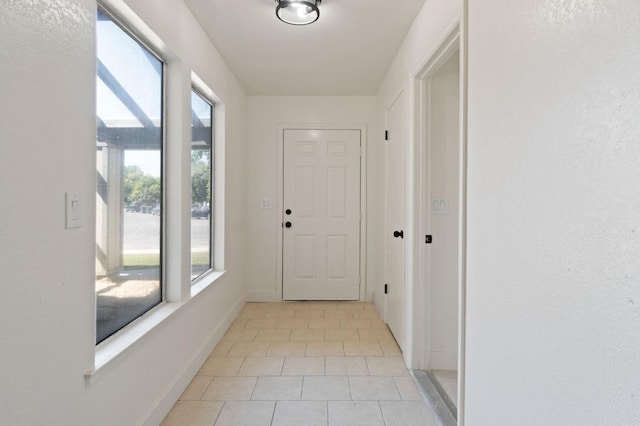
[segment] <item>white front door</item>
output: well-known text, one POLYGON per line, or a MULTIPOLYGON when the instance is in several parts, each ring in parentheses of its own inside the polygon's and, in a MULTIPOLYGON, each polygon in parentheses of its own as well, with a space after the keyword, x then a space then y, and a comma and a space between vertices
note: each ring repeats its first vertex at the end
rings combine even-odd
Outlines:
POLYGON ((290 130, 284 130, 284 140, 283 247, 283 300, 358 300, 360 295, 360 163, 361 151, 360 130, 290 130))
POLYGON ((400 347, 404 347, 405 319, 405 246, 404 242, 405 220, 405 118, 404 106, 405 96, 403 92, 387 110, 387 129, 388 133, 386 145, 387 170, 386 189, 386 221, 385 232, 386 254, 386 272, 387 298, 386 321, 400 347))

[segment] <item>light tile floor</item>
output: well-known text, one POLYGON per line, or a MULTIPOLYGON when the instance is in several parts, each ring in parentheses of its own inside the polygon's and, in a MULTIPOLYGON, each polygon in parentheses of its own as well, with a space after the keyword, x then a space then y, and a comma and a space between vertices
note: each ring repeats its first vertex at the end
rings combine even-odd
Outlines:
POLYGON ((428 408, 402 361, 400 351, 392 335, 372 304, 349 302, 286 302, 282 303, 247 303, 222 339, 162 423, 163 426, 237 425, 308 426, 367 425, 434 426, 438 424, 428 408))

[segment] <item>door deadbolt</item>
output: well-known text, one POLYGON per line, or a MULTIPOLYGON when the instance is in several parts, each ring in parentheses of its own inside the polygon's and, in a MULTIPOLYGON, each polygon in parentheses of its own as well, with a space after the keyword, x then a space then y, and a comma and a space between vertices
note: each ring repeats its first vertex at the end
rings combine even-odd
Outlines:
POLYGON ((288 215, 290 215, 292 213, 291 209, 288 209, 284 212, 288 215))

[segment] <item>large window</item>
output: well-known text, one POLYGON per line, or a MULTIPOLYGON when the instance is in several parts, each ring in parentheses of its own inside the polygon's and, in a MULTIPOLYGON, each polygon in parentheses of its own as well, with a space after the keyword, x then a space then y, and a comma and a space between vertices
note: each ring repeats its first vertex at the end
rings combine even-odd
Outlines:
POLYGON ((117 24, 102 10, 97 11, 97 139, 96 250, 97 343, 102 341, 162 301, 161 234, 162 230, 163 84, 163 62, 117 24))
POLYGON ((212 129, 213 109, 212 105, 196 92, 192 91, 191 97, 192 119, 191 168, 191 193, 192 197, 191 220, 191 276, 193 280, 212 268, 212 219, 213 215, 212 190, 212 159, 213 155, 212 144, 212 129))

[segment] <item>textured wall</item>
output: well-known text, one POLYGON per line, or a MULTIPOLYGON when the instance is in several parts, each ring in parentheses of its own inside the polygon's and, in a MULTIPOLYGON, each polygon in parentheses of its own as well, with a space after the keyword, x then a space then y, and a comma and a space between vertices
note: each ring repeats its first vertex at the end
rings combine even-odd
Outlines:
POLYGON ((640 371, 638 367, 640 348, 640 190, 640 28, 637 24, 640 8, 638 1, 571 1, 486 0, 469 2, 468 244, 467 364, 466 425, 627 425, 640 423, 640 371))
POLYGON ((95 3, 84 0, 51 0, 43 7, 42 2, 9 0, 0 5, 0 262, 3 307, 0 312, 0 424, 62 424, 76 415, 87 420, 90 409, 83 387, 84 374, 92 359, 95 294, 93 220, 86 202, 95 200, 95 49, 94 33, 95 3), (82 215, 83 228, 65 230, 65 191, 76 191, 85 203, 82 215), (85 183, 78 176, 88 177, 85 183))

